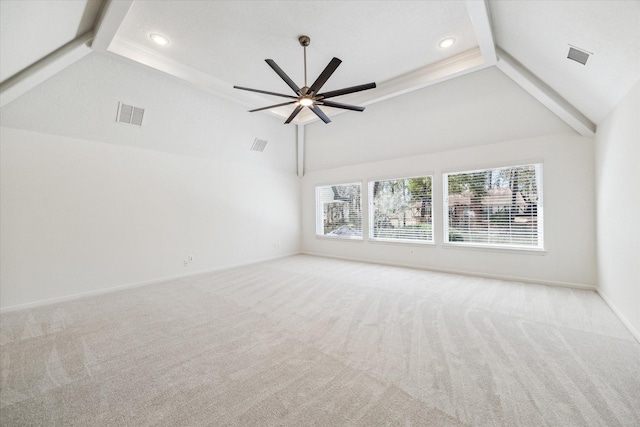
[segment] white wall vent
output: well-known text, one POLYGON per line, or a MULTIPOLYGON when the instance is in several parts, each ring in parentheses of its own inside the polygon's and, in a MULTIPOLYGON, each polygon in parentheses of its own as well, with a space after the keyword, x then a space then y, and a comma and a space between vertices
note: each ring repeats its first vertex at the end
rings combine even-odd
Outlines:
POLYGON ((570 46, 567 58, 573 60, 582 64, 585 65, 590 55, 590 53, 577 48, 573 47, 570 46))
POLYGON ((117 122, 125 123, 134 125, 141 126, 145 110, 141 108, 128 105, 123 103, 119 103, 118 110, 117 118, 117 122))
POLYGON ((266 140, 262 140, 257 138, 256 137, 251 148, 251 151, 256 151, 263 152, 267 142, 266 140))

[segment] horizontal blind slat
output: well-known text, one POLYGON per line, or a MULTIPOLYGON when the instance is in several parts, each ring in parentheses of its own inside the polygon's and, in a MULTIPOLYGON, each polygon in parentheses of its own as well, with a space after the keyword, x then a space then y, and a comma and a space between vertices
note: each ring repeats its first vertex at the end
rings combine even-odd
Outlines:
POLYGON ((372 202, 370 216, 370 237, 374 239, 381 239, 399 241, 407 240, 433 242, 432 217, 432 176, 423 176, 421 177, 410 177, 376 181, 371 182, 369 188, 369 198, 372 202))
POLYGON ((539 184, 541 177, 541 164, 519 166, 443 174, 443 181, 445 188, 445 241, 460 244, 469 243, 496 246, 523 246, 542 247, 541 218, 541 188, 539 184))

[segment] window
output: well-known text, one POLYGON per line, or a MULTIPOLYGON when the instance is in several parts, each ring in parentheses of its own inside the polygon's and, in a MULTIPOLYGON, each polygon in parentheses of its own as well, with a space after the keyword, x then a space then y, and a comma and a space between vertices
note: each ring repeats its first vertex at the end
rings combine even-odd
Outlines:
POLYGON ((354 183, 352 184, 345 184, 316 187, 316 211, 317 215, 316 226, 316 235, 323 236, 341 238, 362 239, 361 183, 354 183))
POLYGON ((512 247, 538 249, 543 249, 542 216, 542 164, 537 164, 444 174, 443 179, 445 200, 444 204, 445 230, 444 241, 452 244, 469 245, 483 245, 495 247, 512 247))
POLYGON ((432 217, 432 178, 429 176, 405 178, 369 182, 369 199, 371 204, 370 213, 370 238, 383 240, 433 242, 432 217))

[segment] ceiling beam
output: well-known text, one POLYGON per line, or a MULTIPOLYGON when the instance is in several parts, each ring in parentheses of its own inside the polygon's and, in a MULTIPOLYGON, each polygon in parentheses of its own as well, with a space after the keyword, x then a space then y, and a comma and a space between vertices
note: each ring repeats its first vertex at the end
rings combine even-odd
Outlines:
POLYGON ((506 52, 498 47, 497 52, 498 60, 497 67, 535 98, 575 130, 582 136, 593 137, 596 131, 596 125, 543 81, 506 52))
POLYGON ((304 131, 305 131, 304 125, 299 124, 296 125, 297 131, 297 176, 301 179, 304 175, 304 165, 305 151, 304 153, 305 145, 305 135, 304 131))
POLYGON ((495 46, 493 36, 489 9, 486 0, 466 0, 467 10, 474 29, 481 53, 486 65, 495 65, 503 72, 580 134, 591 137, 595 135, 596 125, 529 70, 500 48, 495 46))
POLYGON ((495 65, 497 61, 495 46, 488 7, 485 0, 466 0, 466 6, 478 43, 480 50, 485 61, 486 65, 495 65))
POLYGON ((88 31, 10 78, 0 84, 0 108, 4 106, 72 64, 89 54, 91 50, 88 45, 94 37, 93 31, 88 31))
POLYGON ((102 12, 95 27, 95 35, 91 48, 96 51, 106 52, 114 39, 119 28, 124 20, 132 5, 134 0, 109 0, 107 4, 103 7, 102 12))

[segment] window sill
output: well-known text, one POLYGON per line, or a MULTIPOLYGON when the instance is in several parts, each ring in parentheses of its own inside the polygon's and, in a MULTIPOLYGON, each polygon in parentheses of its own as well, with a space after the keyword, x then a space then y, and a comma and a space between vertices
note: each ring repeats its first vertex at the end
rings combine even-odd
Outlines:
POLYGON ((537 248, 517 246, 510 247, 502 246, 494 246, 478 244, 450 243, 445 242, 441 245, 445 249, 456 249, 494 252, 511 253, 534 255, 546 255, 547 251, 543 248, 537 248))
POLYGON ((408 239, 395 239, 373 238, 369 238, 367 241, 376 244, 388 244, 407 245, 428 246, 432 247, 436 245, 434 241, 424 241, 408 239))
POLYGON ((345 237, 339 236, 317 235, 316 233, 316 239, 323 240, 347 241, 358 242, 363 242, 363 238, 360 236, 351 236, 345 237))

